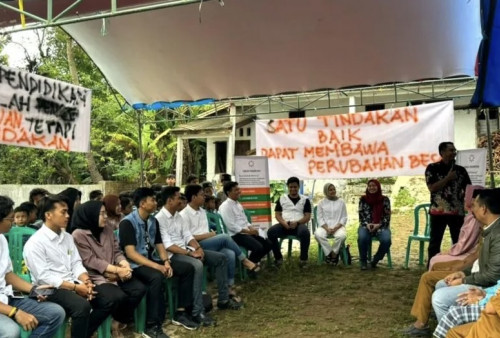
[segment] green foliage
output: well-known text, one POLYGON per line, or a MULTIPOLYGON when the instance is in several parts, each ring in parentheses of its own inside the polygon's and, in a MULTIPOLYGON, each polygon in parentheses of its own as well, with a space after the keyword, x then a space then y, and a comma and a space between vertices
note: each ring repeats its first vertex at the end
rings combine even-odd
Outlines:
POLYGON ((270 181, 270 193, 271 201, 272 203, 276 203, 280 197, 282 195, 286 192, 285 183, 282 181, 270 181))
MULTIPOLYGON (((352 185, 367 184, 369 180, 374 179, 372 178, 361 178, 357 179, 347 179, 347 185, 352 185)), ((374 178, 376 179, 380 182, 382 186, 385 185, 393 185, 396 181, 397 177, 382 177, 380 178, 374 178)))
POLYGON ((404 187, 401 187, 395 199, 395 207, 412 207, 415 205, 416 199, 415 197, 411 196, 409 190, 404 187))

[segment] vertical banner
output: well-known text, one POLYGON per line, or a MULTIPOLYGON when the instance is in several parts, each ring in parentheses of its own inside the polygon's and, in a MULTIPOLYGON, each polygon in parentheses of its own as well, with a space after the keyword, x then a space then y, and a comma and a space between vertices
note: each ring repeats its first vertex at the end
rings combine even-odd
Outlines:
POLYGON ((487 149, 483 148, 477 149, 462 150, 458 151, 456 163, 466 169, 470 177, 471 181, 473 185, 478 185, 485 186, 486 174, 486 167, 487 149))
POLYGON ((334 178, 339 179, 352 178, 423 175, 428 164, 440 160, 438 145, 444 141, 454 141, 454 110, 452 101, 443 102, 369 112, 300 118, 268 120, 256 120, 256 155, 269 157, 270 179, 285 179, 294 175, 300 179, 323 179, 334 178))
POLYGON ((90 145, 91 90, 56 80, 29 73, 23 70, 8 68, 0 65, 0 144, 37 148, 68 151, 88 152, 90 145))
POLYGON ((241 190, 240 202, 245 209, 250 212, 252 220, 252 224, 266 229, 270 227, 271 223, 271 210, 270 189, 268 163, 267 157, 263 156, 235 156, 235 177, 241 190))

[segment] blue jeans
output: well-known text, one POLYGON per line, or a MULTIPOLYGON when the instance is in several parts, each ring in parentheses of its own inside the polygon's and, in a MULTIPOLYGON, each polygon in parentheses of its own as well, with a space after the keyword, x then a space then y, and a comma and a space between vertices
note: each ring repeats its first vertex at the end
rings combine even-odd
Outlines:
POLYGON ((379 247, 376 253, 373 257, 372 261, 377 262, 383 259, 385 255, 388 251, 391 245, 391 233, 389 228, 383 228, 374 234, 370 233, 366 227, 359 226, 358 231, 358 245, 360 261, 362 264, 367 262, 368 249, 372 244, 372 237, 377 237, 380 243, 379 247))
POLYGON ((460 305, 456 303, 457 296, 461 293, 468 291, 473 285, 464 284, 455 286, 449 286, 443 281, 445 280, 441 280, 436 283, 435 291, 432 295, 432 305, 436 315, 438 322, 441 321, 442 316, 445 316, 451 306, 456 305, 460 305))
MULTIPOLYGON (((54 303, 48 302, 38 302, 32 299, 26 298, 21 299, 15 298, 9 298, 9 305, 17 307, 19 309, 36 317, 38 321, 38 325, 31 333, 30 337, 52 337, 63 322, 66 316, 64 309, 60 306, 54 303)), ((7 316, 0 314, 0 338, 16 338, 20 336, 20 327, 15 321, 7 316)))
POLYGON ((241 261, 246 258, 245 254, 241 251, 239 247, 232 239, 229 235, 225 234, 220 234, 213 237, 205 239, 199 242, 201 246, 204 250, 216 251, 224 254, 228 260, 228 285, 232 286, 234 284, 235 272, 236 256, 241 261))
POLYGON ((171 262, 184 262, 189 264, 194 267, 193 288, 193 308, 192 312, 194 316, 204 312, 204 309, 202 297, 204 262, 207 266, 215 268, 218 291, 218 300, 220 303, 229 299, 229 290, 227 280, 227 261, 226 256, 218 252, 208 250, 204 250, 204 261, 186 255, 178 254, 174 254, 171 258, 171 262))

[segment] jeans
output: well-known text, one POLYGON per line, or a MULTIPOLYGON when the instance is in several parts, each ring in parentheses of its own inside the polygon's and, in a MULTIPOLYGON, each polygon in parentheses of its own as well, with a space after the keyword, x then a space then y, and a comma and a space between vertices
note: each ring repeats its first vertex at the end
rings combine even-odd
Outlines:
MULTIPOLYGON (((38 325, 31 333, 30 337, 52 337, 63 322, 66 315, 64 309, 60 306, 54 303, 48 302, 38 302, 32 299, 26 298, 19 299, 17 298, 9 298, 9 305, 17 307, 19 309, 36 317, 38 321, 38 325)), ((5 315, 0 314, 0 338, 18 338, 20 335, 20 328, 16 321, 5 315)))
POLYGON ((232 239, 229 235, 225 234, 221 234, 210 238, 205 239, 199 242, 199 243, 204 250, 216 251, 224 254, 228 260, 228 278, 228 285, 232 286, 234 283, 235 270, 236 262, 236 257, 241 261, 246 258, 245 254, 241 251, 239 247, 232 239))
POLYGON ((300 242, 300 261, 307 261, 311 235, 307 227, 307 225, 303 224, 298 225, 296 229, 286 229, 280 224, 274 224, 268 231, 268 237, 272 245, 273 254, 276 260, 281 260, 282 258, 281 250, 278 239, 285 238, 290 235, 298 237, 300 242))
POLYGON ((367 261, 368 248, 372 245, 372 237, 376 236, 380 243, 379 247, 376 253, 373 257, 373 262, 377 262, 383 259, 385 255, 388 251, 391 245, 391 233, 389 228, 381 228, 378 232, 374 234, 370 233, 366 227, 360 226, 358 229, 358 245, 360 260, 361 263, 366 263, 367 261))
POLYGON ((461 293, 468 291, 473 285, 463 284, 455 286, 448 286, 443 280, 439 280, 436 284, 435 290, 432 296, 432 305, 438 321, 439 322, 443 316, 445 316, 451 306, 458 305, 456 302, 457 296, 461 293))
POLYGON ((194 268, 193 287, 192 291, 193 297, 193 308, 192 312, 195 316, 204 312, 203 300, 202 298, 203 276, 204 270, 203 265, 204 263, 211 267, 215 268, 216 277, 218 289, 218 301, 221 302, 229 299, 229 292, 227 280, 227 266, 228 262, 226 257, 223 253, 207 250, 204 253, 204 262, 196 258, 180 254, 174 254, 171 258, 172 263, 177 262, 188 263, 194 268))

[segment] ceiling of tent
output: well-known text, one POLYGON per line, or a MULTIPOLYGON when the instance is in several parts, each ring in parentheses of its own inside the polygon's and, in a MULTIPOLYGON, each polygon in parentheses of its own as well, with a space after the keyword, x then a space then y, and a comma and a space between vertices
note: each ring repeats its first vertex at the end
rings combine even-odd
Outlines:
POLYGON ((102 19, 63 26, 87 52, 115 88, 131 103, 151 103, 160 101, 197 100, 207 98, 220 99, 316 90, 449 77, 461 75, 473 76, 477 50, 481 37, 479 11, 479 0, 379 0, 225 0, 225 6, 220 6, 218 1, 204 2, 201 12, 201 23, 197 4, 162 9, 107 19, 107 35, 101 35, 102 19))

